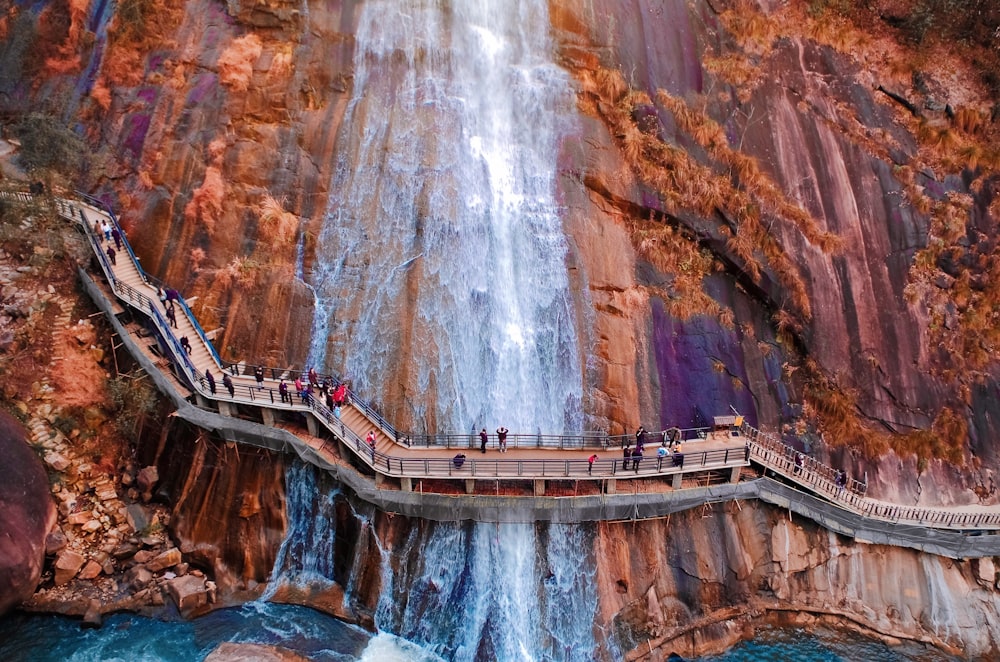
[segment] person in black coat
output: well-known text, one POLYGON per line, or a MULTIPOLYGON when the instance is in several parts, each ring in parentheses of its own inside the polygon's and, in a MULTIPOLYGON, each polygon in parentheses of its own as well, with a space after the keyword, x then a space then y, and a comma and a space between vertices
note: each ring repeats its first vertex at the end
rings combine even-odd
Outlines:
POLYGON ((206 380, 211 394, 214 395, 216 394, 216 385, 215 380, 210 370, 206 368, 205 375, 206 380))

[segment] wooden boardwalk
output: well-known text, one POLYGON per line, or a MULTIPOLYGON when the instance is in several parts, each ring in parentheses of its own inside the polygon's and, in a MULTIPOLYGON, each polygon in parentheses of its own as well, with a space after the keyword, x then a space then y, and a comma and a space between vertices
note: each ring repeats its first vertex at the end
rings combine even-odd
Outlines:
MULTIPOLYGON (((616 480, 652 479, 679 489, 683 474, 715 475, 734 483, 751 463, 841 510, 844 514, 870 521, 979 534, 1000 529, 1000 506, 968 506, 960 508, 920 508, 867 498, 865 485, 851 478, 841 484, 835 470, 800 454, 778 438, 751 427, 739 417, 715 430, 688 431, 692 438, 683 439, 683 463, 656 455, 658 444, 649 444, 638 466, 623 462, 621 440, 596 434, 554 437, 510 434, 506 452, 498 451, 496 435, 491 433, 486 453, 480 452, 476 434, 418 437, 400 433, 354 393, 337 416, 317 397, 305 399, 296 394, 293 382, 298 373, 267 366, 260 384, 252 374, 255 367, 224 363, 183 299, 176 304, 176 325, 167 320, 167 308, 158 296, 160 284, 143 272, 112 212, 96 200, 55 198, 60 215, 77 223, 88 238, 114 300, 146 317, 146 327, 133 326, 134 342, 178 389, 189 392, 198 406, 228 417, 299 430, 283 422, 304 420, 309 432, 296 437, 328 466, 338 461, 338 456, 353 457, 353 463, 374 473, 377 486, 394 487, 387 480, 398 481, 399 489, 410 491, 415 480, 463 481, 470 494, 476 480, 534 481, 536 495, 544 494, 546 480, 597 481, 611 494, 616 480), (116 243, 104 237, 104 223, 120 232, 123 243, 112 265, 106 249, 116 243), (291 396, 284 402, 278 387, 284 377, 291 396), (374 448, 364 441, 370 430, 376 434, 374 448), (181 347, 180 337, 190 340, 190 354, 181 347), (215 380, 214 394, 206 378, 206 370, 215 380), (232 382, 232 393, 223 384, 223 374, 232 382), (455 463, 458 453, 465 454, 464 462, 455 463), (592 454, 598 457, 592 465, 587 460, 592 454), (326 438, 336 440, 332 448, 326 438)), ((5 197, 29 199, 25 192, 3 192, 5 197)))

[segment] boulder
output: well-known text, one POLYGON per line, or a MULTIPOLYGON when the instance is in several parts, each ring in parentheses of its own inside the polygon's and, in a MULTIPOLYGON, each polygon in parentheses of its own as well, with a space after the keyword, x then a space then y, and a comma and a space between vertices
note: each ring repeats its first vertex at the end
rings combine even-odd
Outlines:
POLYGON ((88 605, 82 620, 82 625, 85 627, 100 628, 102 624, 101 602, 96 599, 91 599, 88 603, 88 605))
POLYGON ((156 553, 150 550, 140 550, 142 551, 135 552, 133 557, 135 562, 142 564, 146 563, 156 556, 156 553))
POLYGON ((208 654, 203 662, 302 662, 308 659, 290 650, 271 645, 240 643, 225 642, 220 644, 208 654))
POLYGON ((54 581, 56 585, 61 585, 67 583, 77 575, 86 560, 84 556, 72 550, 66 549, 58 556, 54 565, 54 581))
POLYGON ((64 549, 68 543, 65 535, 62 530, 58 528, 48 533, 45 539, 45 555, 54 555, 64 549))
POLYGON ((82 525, 92 520, 93 518, 93 512, 88 510, 79 512, 71 513, 67 516, 67 523, 71 525, 82 525))
POLYGON ((138 488, 141 492, 146 493, 151 492, 153 488, 158 481, 158 471, 156 466, 147 466, 139 471, 136 482, 138 488))
POLYGON ((135 590, 141 590, 149 586, 153 579, 153 575, 145 566, 137 565, 129 569, 125 574, 124 581, 135 590))
POLYGON ((45 462, 55 471, 60 472, 65 470, 70 465, 70 461, 66 457, 59 453, 55 452, 52 452, 45 455, 45 462))
POLYGON ((129 542, 122 542, 115 547, 111 553, 112 556, 117 560, 121 561, 134 557, 138 550, 136 545, 129 542))
POLYGON ((205 580, 191 575, 187 575, 166 581, 166 590, 181 612, 188 612, 196 608, 204 606, 208 603, 208 592, 205 585, 205 580))
POLYGON ((147 567, 150 571, 155 573, 178 564, 182 561, 182 556, 180 550, 176 548, 172 548, 163 552, 147 563, 147 567))
POLYGON ((0 536, 0 614, 4 613, 33 594, 40 578, 44 562, 46 537, 55 525, 56 512, 44 466, 27 442, 24 428, 5 411, 0 411, 0 454, 4 463, 3 478, 0 482, 0 530, 6 535, 0 536))
POLYGON ((85 580, 92 580, 98 577, 102 572, 102 568, 101 564, 91 558, 79 573, 78 578, 85 580))
POLYGON ((102 524, 99 520, 93 519, 84 524, 81 528, 84 531, 88 533, 92 533, 102 529, 102 524))
POLYGON ((149 512, 142 504, 134 503, 125 508, 125 520, 134 531, 141 531, 145 529, 149 526, 149 512))

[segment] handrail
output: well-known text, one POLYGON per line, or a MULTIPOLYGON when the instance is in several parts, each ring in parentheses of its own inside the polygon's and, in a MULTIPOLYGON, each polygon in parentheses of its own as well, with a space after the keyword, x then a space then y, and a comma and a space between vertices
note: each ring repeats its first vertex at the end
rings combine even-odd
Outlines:
POLYGON ((834 481, 835 470, 810 457, 806 456, 778 439, 775 435, 758 430, 744 421, 740 428, 741 432, 747 439, 751 459, 792 481, 857 514, 874 519, 930 527, 940 527, 964 530, 974 530, 1000 526, 1000 511, 978 512, 959 512, 945 509, 898 505, 880 501, 867 497, 867 484, 850 478, 843 488, 834 481))
MULTIPOLYGON (((112 225, 119 232, 120 240, 125 247, 133 264, 143 281, 157 289, 163 288, 166 284, 161 280, 145 272, 138 257, 127 238, 125 231, 121 226, 117 217, 109 206, 101 200, 95 197, 76 190, 75 194, 83 198, 100 212, 106 214, 112 225)), ((204 330, 182 296, 178 301, 183 312, 188 318, 197 334, 203 341, 221 370, 225 365, 213 344, 209 340, 204 330)), ((94 228, 88 227, 88 232, 96 232, 94 228)))

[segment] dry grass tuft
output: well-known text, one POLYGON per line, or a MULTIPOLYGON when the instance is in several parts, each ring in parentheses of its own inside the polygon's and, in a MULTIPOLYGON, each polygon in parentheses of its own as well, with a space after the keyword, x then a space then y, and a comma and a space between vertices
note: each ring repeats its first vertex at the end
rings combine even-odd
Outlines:
POLYGON ((282 203, 267 193, 260 204, 259 211, 259 227, 260 238, 269 245, 287 245, 293 243, 297 235, 299 224, 299 217, 292 213, 285 210, 282 203))
POLYGON ((111 90, 107 87, 103 78, 99 78, 94 84, 89 95, 102 110, 107 111, 111 108, 112 96, 111 90))
POLYGON ((184 212, 185 220, 189 222, 201 222, 209 236, 214 235, 216 224, 222 213, 222 202, 224 198, 225 188, 221 172, 218 167, 211 165, 206 170, 203 184, 193 192, 192 198, 186 206, 184 212))

